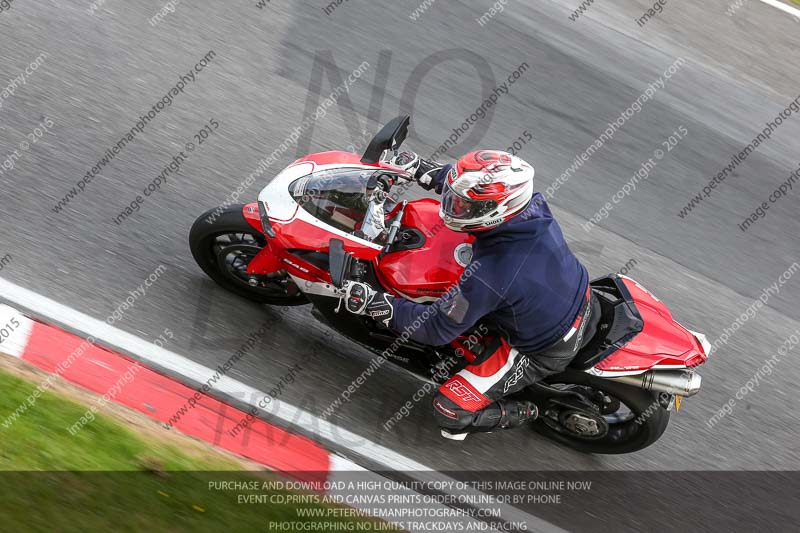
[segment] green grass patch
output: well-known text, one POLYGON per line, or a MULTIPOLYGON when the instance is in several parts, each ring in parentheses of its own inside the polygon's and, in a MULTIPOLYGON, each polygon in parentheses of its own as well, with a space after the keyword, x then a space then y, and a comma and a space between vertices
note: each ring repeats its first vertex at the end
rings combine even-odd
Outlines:
MULTIPOLYGON (((297 508, 336 509, 315 502, 301 505, 280 505, 267 502, 241 504, 238 496, 250 494, 289 494, 272 491, 215 490, 211 488, 210 481, 256 481, 260 484, 270 478, 241 471, 241 464, 222 454, 193 445, 183 450, 174 438, 163 441, 157 438, 157 433, 136 433, 115 419, 98 413, 95 420, 73 436, 66 429, 86 413, 87 406, 46 391, 34 406, 7 427, 0 424, 0 502, 0 531, 60 531, 64 532, 109 531, 168 531, 172 532, 269 531, 269 522, 318 522, 323 519, 298 518, 297 508)), ((36 387, 0 369, 0 422, 21 404, 36 387)), ((359 522, 359 531, 370 531, 375 523, 357 518, 326 517, 330 532, 349 528, 336 525, 359 522)))

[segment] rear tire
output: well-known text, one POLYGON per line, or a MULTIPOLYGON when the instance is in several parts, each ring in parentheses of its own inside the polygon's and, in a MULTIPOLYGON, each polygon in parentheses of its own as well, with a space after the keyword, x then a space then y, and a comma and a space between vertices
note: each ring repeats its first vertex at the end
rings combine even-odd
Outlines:
POLYGON ((243 214, 243 205, 231 205, 218 214, 211 223, 207 220, 218 212, 218 208, 211 209, 201 215, 194 223, 190 231, 189 241, 192 254, 198 265, 209 277, 226 290, 255 302, 273 305, 295 306, 308 303, 304 294, 298 290, 291 278, 279 278, 263 287, 253 287, 247 284, 247 276, 242 271, 254 254, 268 245, 266 238, 249 224, 243 214), (232 242, 225 243, 226 238, 232 242))
POLYGON ((605 454, 621 454, 634 452, 646 448, 658 440, 667 428, 670 414, 662 404, 657 393, 589 375, 583 372, 569 371, 557 376, 553 376, 546 381, 554 383, 565 383, 586 386, 615 398, 630 410, 630 420, 609 425, 608 435, 593 440, 561 432, 548 425, 542 418, 545 409, 539 408, 542 412, 534 427, 536 431, 558 442, 584 453, 605 454))

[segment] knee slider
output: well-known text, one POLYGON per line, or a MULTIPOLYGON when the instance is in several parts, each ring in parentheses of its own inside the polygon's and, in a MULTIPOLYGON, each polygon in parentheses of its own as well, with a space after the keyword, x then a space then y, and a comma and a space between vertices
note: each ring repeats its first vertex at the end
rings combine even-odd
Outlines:
POLYGON ((473 413, 461 408, 441 393, 437 393, 434 397, 432 404, 433 406, 434 418, 440 427, 451 430, 460 430, 470 426, 474 415, 473 413))

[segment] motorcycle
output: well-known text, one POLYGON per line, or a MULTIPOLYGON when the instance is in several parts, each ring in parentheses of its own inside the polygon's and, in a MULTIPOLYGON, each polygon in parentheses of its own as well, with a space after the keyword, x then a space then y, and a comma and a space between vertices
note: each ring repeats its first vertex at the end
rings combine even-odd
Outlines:
MULTIPOLYGON (((449 230, 439 217, 439 201, 428 197, 402 202, 392 188, 412 183, 412 177, 389 163, 407 136, 410 117, 401 115, 384 126, 371 141, 363 155, 339 150, 310 154, 291 163, 260 191, 257 202, 211 209, 196 220, 190 231, 190 248, 199 267, 220 286, 249 300, 271 305, 290 306, 310 304, 313 316, 347 337, 425 379, 442 383, 466 364, 462 354, 491 330, 484 323, 447 346, 425 346, 387 329, 370 319, 343 311, 342 304, 346 286, 350 281, 363 281, 386 292, 421 303, 434 302, 451 288, 470 266, 472 235, 449 230)), ((693 369, 707 360, 711 346, 704 335, 687 329, 674 320, 668 308, 644 287, 627 276, 610 275, 590 281, 603 311, 595 336, 578 353, 567 370, 514 394, 534 401, 541 411, 533 427, 538 433, 582 452, 606 454, 630 453, 652 445, 665 432, 672 410, 678 411, 682 400, 699 392, 702 378, 693 369)))

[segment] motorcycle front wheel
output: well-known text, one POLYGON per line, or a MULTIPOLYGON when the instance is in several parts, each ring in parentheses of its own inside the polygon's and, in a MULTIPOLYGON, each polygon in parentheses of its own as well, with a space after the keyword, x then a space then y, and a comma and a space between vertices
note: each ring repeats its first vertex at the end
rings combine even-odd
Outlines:
POLYGON ((227 290, 250 300, 263 304, 294 306, 308 303, 307 299, 288 275, 280 275, 267 279, 259 278, 256 284, 252 284, 251 277, 247 272, 247 264, 268 244, 264 235, 253 228, 246 220, 243 214, 243 205, 232 205, 219 212, 216 207, 201 215, 194 223, 190 231, 189 240, 192 254, 199 267, 215 282, 227 290))

